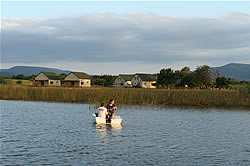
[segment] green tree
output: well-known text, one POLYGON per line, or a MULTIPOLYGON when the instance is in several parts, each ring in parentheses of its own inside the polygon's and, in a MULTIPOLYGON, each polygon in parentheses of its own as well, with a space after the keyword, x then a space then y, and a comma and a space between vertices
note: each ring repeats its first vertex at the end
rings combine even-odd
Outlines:
POLYGON ((190 72, 190 68, 188 67, 184 67, 181 69, 181 73, 185 76, 189 74, 190 72))
POLYGON ((6 84, 7 83, 5 79, 0 77, 0 84, 6 84))
POLYGON ((116 76, 108 75, 100 75, 102 76, 98 75, 95 75, 91 77, 91 81, 92 85, 98 85, 105 86, 109 86, 113 85, 116 78, 116 76))
POLYGON ((94 85, 99 85, 104 86, 105 80, 101 78, 96 78, 93 82, 94 85))
POLYGON ((16 84, 22 84, 23 82, 19 80, 19 81, 16 82, 16 84))
POLYGON ((25 76, 22 74, 18 75, 17 74, 16 79, 25 79, 25 76))
POLYGON ((182 86, 186 86, 187 85, 189 87, 193 88, 198 86, 198 82, 197 75, 193 72, 192 72, 188 74, 182 79, 181 84, 182 86))
POLYGON ((111 75, 104 75, 100 77, 103 78, 105 81, 104 86, 110 86, 114 84, 116 77, 111 75))
POLYGON ((165 87, 169 85, 170 84, 176 83, 175 82, 175 78, 174 71, 170 68, 164 69, 166 68, 162 69, 161 70, 157 77, 157 84, 163 87, 165 87))
POLYGON ((178 70, 177 69, 174 73, 174 81, 175 81, 184 77, 184 73, 178 70))
POLYGON ((201 66, 197 67, 197 68, 194 72, 196 76, 198 85, 200 87, 206 87, 206 88, 212 85, 212 72, 210 71, 210 67, 206 65, 201 66))
POLYGON ((229 79, 225 77, 217 77, 216 80, 216 87, 219 88, 229 88, 230 83, 230 79, 229 79))
POLYGON ((67 76, 67 74, 63 73, 62 73, 58 76, 63 79, 67 76))

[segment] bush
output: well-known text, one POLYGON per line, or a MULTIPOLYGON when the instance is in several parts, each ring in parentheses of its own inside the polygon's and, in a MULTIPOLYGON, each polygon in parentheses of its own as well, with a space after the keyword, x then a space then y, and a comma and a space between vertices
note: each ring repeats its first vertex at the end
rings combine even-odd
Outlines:
POLYGON ((229 88, 230 80, 228 78, 224 77, 220 77, 216 78, 216 87, 219 88, 229 88))
POLYGON ((16 84, 22 84, 24 82, 20 81, 17 81, 16 84))
POLYGON ((1 78, 0 79, 0 84, 6 84, 7 83, 5 79, 1 78))

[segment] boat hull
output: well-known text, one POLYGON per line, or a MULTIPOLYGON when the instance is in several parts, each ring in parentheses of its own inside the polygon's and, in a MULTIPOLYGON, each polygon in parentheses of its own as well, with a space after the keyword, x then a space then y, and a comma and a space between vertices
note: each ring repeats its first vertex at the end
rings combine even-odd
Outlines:
POLYGON ((95 123, 98 124, 121 124, 122 120, 119 116, 115 116, 114 118, 110 120, 106 120, 105 118, 101 117, 95 117, 95 123))

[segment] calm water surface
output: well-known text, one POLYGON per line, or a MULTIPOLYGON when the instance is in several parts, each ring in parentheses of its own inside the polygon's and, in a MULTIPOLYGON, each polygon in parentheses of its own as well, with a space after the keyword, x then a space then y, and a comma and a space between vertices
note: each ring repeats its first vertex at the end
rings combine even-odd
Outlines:
POLYGON ((122 115, 123 121, 121 126, 98 126, 93 124, 92 109, 86 104, 70 104, 38 102, 6 101, 1 100, 1 148, 0 165, 124 165, 185 165, 189 166, 193 165, 202 166, 200 165, 250 166, 250 111, 205 109, 200 110, 196 109, 162 108, 156 107, 121 107, 118 114, 122 115))

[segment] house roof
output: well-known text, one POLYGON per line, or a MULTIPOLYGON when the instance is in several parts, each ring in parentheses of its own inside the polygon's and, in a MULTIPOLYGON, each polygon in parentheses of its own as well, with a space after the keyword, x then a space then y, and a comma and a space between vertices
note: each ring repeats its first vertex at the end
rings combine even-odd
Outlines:
POLYGON ((51 72, 40 72, 43 73, 48 79, 53 80, 62 80, 62 78, 61 77, 56 75, 55 73, 51 72))
POLYGON ((156 81, 157 80, 156 75, 152 74, 142 74, 138 73, 135 75, 138 75, 141 79, 143 81, 156 81))
POLYGON ((80 79, 90 79, 90 78, 86 73, 80 72, 70 72, 72 73, 77 77, 80 79))
POLYGON ((121 77, 126 81, 131 81, 131 80, 134 76, 135 75, 123 74, 118 75, 121 77))

